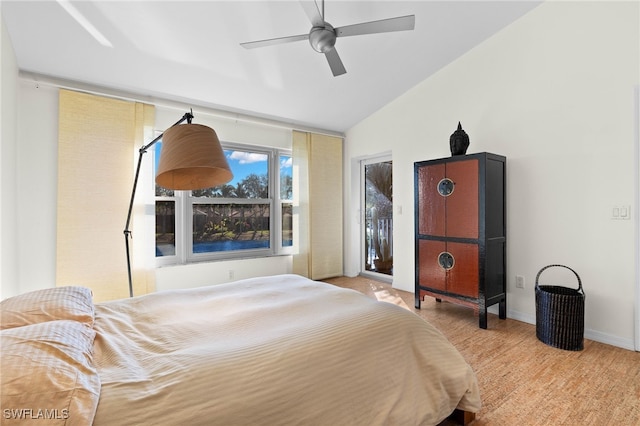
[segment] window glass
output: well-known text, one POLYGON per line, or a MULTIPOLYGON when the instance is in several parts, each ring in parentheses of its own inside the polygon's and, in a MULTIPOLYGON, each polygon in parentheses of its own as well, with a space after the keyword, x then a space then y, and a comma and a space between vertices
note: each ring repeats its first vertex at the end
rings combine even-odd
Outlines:
POLYGON ((269 154, 263 153, 240 150, 223 150, 234 176, 232 180, 225 184, 210 188, 192 191, 194 197, 233 198, 253 198, 265 199, 269 198, 269 154))
POLYGON ((280 155, 280 159, 279 161, 280 167, 279 171, 280 175, 280 196, 281 200, 287 200, 291 201, 293 196, 292 177, 293 168, 292 165, 292 157, 289 155, 280 155))
POLYGON ((291 155, 285 155, 281 154, 279 160, 280 167, 279 171, 280 177, 280 190, 281 212, 281 218, 282 230, 281 243, 282 247, 288 247, 292 246, 293 240, 293 229, 292 216, 293 210, 292 206, 293 194, 293 174, 292 159, 291 155))
MULTIPOLYGON (((175 263, 213 259, 279 254, 283 248, 291 247, 293 239, 292 212, 292 167, 290 154, 267 148, 223 144, 224 152, 234 177, 230 182, 214 187, 190 191, 171 191, 156 185, 156 257, 164 259, 162 264, 173 261, 167 256, 176 256, 175 263)), ((159 162, 161 142, 157 142, 155 153, 156 170, 159 162)))
MULTIPOLYGON (((156 184, 155 187, 155 193, 156 197, 164 197, 162 196, 170 197, 174 197, 174 191, 170 189, 165 188, 156 184)), ((155 173, 158 169, 162 144, 162 141, 160 141, 155 144, 154 149, 154 177, 155 173)))
POLYGON ((193 209, 193 253, 200 253, 270 248, 270 213, 269 204, 196 204, 193 209))
POLYGON ((175 201, 156 201, 156 256, 176 256, 175 226, 175 201))
MULTIPOLYGON (((176 256, 176 213, 174 191, 155 184, 155 189, 156 201, 155 205, 156 223, 156 257, 176 256)), ((154 147, 154 170, 156 170, 159 162, 162 143, 160 140, 154 147)))

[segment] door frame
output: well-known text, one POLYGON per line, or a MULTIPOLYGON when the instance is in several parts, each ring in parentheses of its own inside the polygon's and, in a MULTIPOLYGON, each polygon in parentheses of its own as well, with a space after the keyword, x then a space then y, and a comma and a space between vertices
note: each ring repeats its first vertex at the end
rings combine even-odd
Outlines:
POLYGON ((640 125, 640 84, 634 88, 634 106, 633 110, 634 116, 634 172, 634 204, 632 217, 635 217, 635 276, 636 294, 634 310, 635 314, 635 350, 640 352, 640 213, 640 125))
POLYGON ((359 209, 359 251, 358 255, 359 259, 359 275, 368 276, 377 280, 392 283, 393 279, 393 275, 382 274, 371 270, 367 270, 365 264, 365 246, 364 242, 365 236, 366 212, 365 195, 365 166, 371 164, 383 162, 393 162, 391 152, 381 153, 360 158, 358 162, 359 166, 359 198, 360 202, 359 209))

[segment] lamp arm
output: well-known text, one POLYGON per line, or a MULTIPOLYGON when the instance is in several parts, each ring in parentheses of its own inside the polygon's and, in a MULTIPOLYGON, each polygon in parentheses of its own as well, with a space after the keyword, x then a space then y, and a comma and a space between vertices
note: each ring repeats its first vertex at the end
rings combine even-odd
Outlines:
MULTIPOLYGON (((132 214, 134 200, 142 162, 143 155, 147 152, 147 150, 161 139, 165 132, 158 136, 150 142, 140 148, 133 186, 128 209, 127 217, 124 231, 125 245, 127 260, 127 265, 129 288, 129 293, 130 297, 133 297, 133 290, 132 275, 130 255, 129 240, 131 236, 131 231, 129 230, 132 214)), ((190 125, 193 118, 192 111, 184 114, 183 117, 171 126, 172 127, 180 124, 186 120, 190 125)))

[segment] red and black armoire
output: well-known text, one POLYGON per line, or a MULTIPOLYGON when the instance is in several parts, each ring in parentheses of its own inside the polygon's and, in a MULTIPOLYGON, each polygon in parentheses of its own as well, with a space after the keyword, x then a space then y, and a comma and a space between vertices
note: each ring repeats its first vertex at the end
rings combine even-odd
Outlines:
POLYGON ((487 307, 499 303, 499 318, 506 319, 506 216, 505 211, 506 157, 489 153, 476 153, 414 163, 415 211, 415 307, 419 309, 422 301, 426 295, 436 298, 438 302, 443 300, 471 307, 479 313, 479 328, 487 329, 487 307))

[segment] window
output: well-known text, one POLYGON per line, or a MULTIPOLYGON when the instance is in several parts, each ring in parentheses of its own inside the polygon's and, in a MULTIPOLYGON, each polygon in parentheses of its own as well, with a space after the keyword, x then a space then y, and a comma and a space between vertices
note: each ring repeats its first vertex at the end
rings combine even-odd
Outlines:
MULTIPOLYGON (((156 258, 159 264, 184 263, 199 261, 245 257, 254 257, 290 253, 293 239, 292 216, 292 164, 290 151, 251 146, 223 144, 223 149, 234 176, 230 182, 215 187, 190 191, 172 191, 156 185, 156 258)), ((159 161, 161 146, 161 141, 155 147, 156 168, 159 161)))

